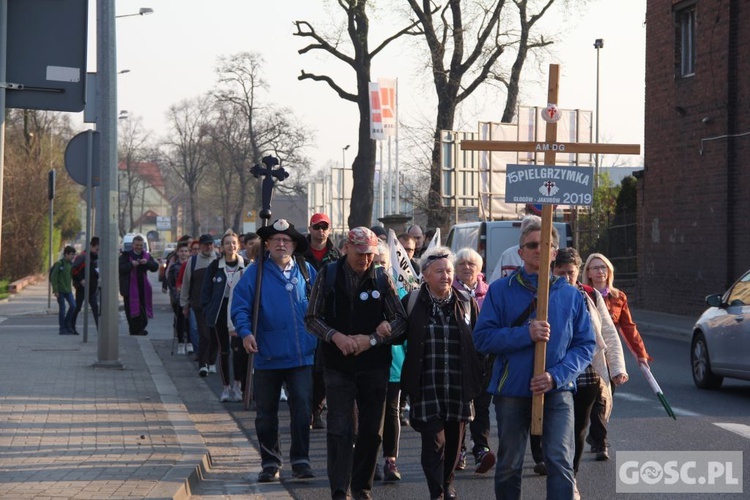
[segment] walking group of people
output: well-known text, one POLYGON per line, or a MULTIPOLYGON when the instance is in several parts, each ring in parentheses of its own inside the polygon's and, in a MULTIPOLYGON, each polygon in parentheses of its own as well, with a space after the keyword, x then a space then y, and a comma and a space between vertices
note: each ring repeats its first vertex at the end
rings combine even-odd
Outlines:
MULTIPOLYGON (((641 364, 651 360, 629 312, 626 295, 613 286, 614 268, 605 255, 593 254, 584 263, 574 248, 558 249, 558 236, 553 227, 550 262, 541 262, 541 220, 533 215, 523 219, 519 244, 501 259, 499 278, 489 283, 484 280, 481 255, 468 248, 456 253, 441 245, 424 249, 424 234, 413 227, 398 238, 423 280, 414 291, 397 287, 390 271, 388 249, 371 229, 359 226, 349 231, 340 251, 330 239, 331 224, 327 214, 313 214, 305 237, 282 218, 245 239, 241 256, 238 236, 230 231, 223 236, 218 256, 211 235, 181 241, 164 274, 174 311, 178 346, 186 345, 195 349, 200 377, 216 371, 217 356, 224 387, 221 401, 241 401, 243 391, 252 389, 262 467, 258 482, 278 481, 285 461, 280 445, 279 399, 285 387, 291 419, 291 447, 288 455, 293 478, 314 478, 310 457, 310 428, 326 428, 327 472, 332 499, 369 499, 376 475, 393 482, 401 477, 396 465, 401 417, 421 435, 421 463, 431 499, 456 499, 455 470, 465 468, 467 451, 474 457, 475 471, 482 474, 495 467, 495 498, 521 497, 522 469, 530 431, 532 394, 545 394, 542 438, 532 441, 532 454, 546 477, 548 499, 580 498, 575 481, 586 439, 599 460, 608 460, 606 426, 612 407, 612 390, 628 380, 620 336, 641 364), (536 320, 539 274, 551 272, 547 321, 536 320), (546 343, 545 373, 533 375, 535 342, 546 343), (494 452, 491 443, 490 405, 494 402, 498 441, 494 452), (252 354, 252 387, 244 387, 248 362, 252 354), (192 317, 197 330, 197 346, 190 335, 192 317), (229 355, 233 358, 234 381, 230 381, 229 355), (403 400, 408 400, 408 416, 403 416, 403 400), (377 460, 382 448, 383 475, 377 460)), ((121 291, 127 293, 126 310, 132 334, 144 334, 149 310, 142 304, 151 291, 142 277, 153 266, 134 240, 133 251, 120 258, 121 291)))

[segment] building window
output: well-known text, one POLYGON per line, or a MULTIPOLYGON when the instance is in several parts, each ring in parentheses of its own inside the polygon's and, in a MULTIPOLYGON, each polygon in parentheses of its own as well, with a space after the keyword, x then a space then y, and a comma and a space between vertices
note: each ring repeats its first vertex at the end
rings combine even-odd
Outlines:
POLYGON ((696 51, 695 44, 695 23, 696 13, 695 4, 683 8, 675 11, 676 17, 676 35, 678 63, 678 76, 683 77, 695 75, 695 55, 696 51))

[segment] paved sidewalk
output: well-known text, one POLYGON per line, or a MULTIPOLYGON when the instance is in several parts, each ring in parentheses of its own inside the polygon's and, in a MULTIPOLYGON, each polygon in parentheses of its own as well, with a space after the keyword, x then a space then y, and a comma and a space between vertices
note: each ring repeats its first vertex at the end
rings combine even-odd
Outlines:
POLYGON ((4 346, 0 357, 0 498, 28 499, 47 498, 106 499, 117 498, 188 498, 190 481, 197 481, 201 468, 210 465, 208 452, 148 337, 130 337, 125 323, 120 321, 119 354, 123 369, 97 368, 97 337, 93 322, 90 326, 88 342, 84 344, 82 336, 59 336, 55 301, 51 311, 47 310, 47 281, 29 287, 0 306, 0 335, 4 346))

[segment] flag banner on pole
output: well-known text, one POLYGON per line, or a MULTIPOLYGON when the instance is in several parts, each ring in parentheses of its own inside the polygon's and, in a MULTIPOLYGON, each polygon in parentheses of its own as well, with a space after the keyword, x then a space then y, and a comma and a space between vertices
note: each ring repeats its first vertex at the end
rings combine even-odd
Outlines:
POLYGON ((392 137, 396 137, 396 120, 397 112, 396 105, 397 80, 390 78, 379 78, 377 83, 379 87, 381 112, 382 118, 383 132, 385 136, 392 137))
POLYGON ((385 140, 386 136, 384 131, 383 116, 383 112, 381 104, 380 91, 379 83, 369 82, 370 123, 370 138, 374 140, 385 140))
POLYGON ((426 251, 427 251, 435 247, 437 247, 441 246, 441 232, 439 227, 435 229, 435 233, 433 237, 425 250, 426 251))
POLYGON ((656 395, 659 400, 663 406, 668 416, 676 420, 676 416, 673 411, 671 407, 665 397, 662 390, 653 375, 650 369, 647 365, 639 363, 640 368, 647 380, 652 390, 656 395))
POLYGON ((420 288, 420 280, 413 268, 406 252, 401 244, 398 240, 394 231, 389 228, 387 241, 390 251, 390 259, 392 271, 397 290, 402 289, 408 292, 420 288))

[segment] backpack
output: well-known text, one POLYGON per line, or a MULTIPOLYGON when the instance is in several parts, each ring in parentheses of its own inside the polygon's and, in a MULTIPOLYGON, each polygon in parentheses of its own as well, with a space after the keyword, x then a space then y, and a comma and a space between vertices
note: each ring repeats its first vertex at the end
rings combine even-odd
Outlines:
POLYGON ((64 266, 62 259, 53 264, 50 268, 48 274, 48 280, 51 284, 52 283, 53 273, 56 267, 56 266, 60 265, 59 270, 63 270, 64 266))
POLYGON ((306 283, 306 297, 308 301, 311 293, 312 286, 310 282, 310 277, 309 272, 305 258, 299 254, 295 254, 294 257, 300 269, 300 271, 306 283))
POLYGON ((84 252, 80 257, 81 261, 76 265, 71 268, 71 276, 74 282, 79 282, 85 278, 84 273, 85 269, 86 257, 84 252))

